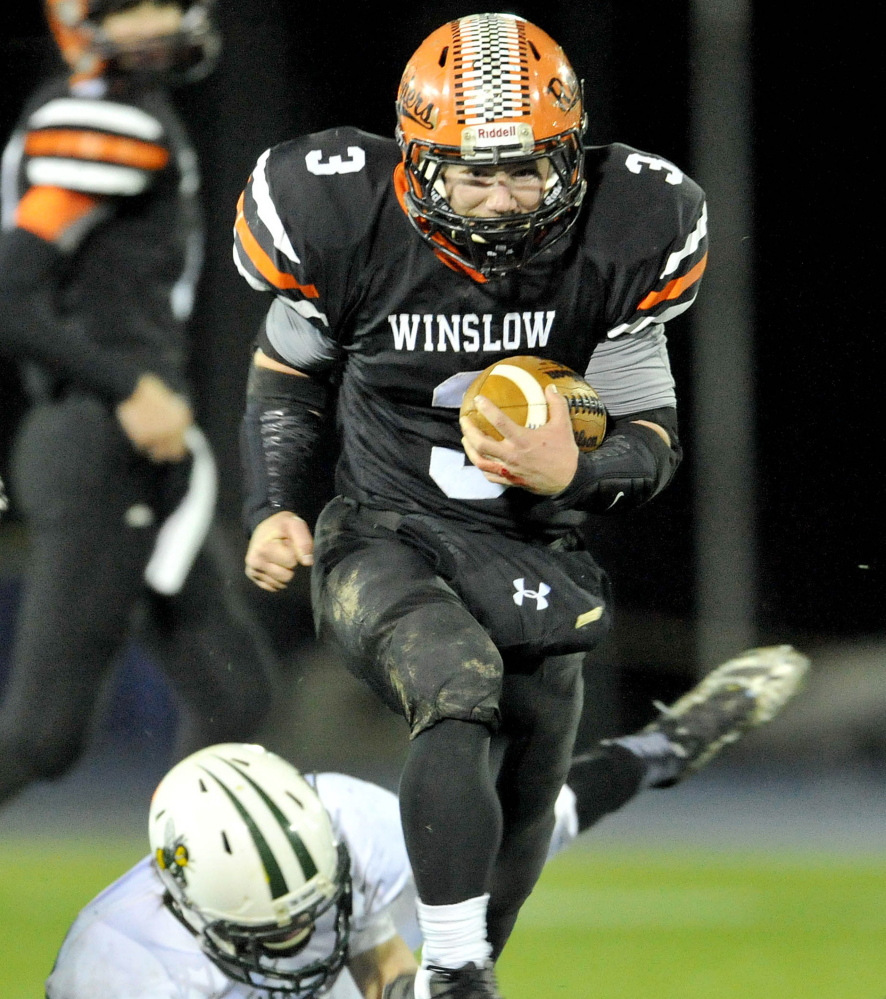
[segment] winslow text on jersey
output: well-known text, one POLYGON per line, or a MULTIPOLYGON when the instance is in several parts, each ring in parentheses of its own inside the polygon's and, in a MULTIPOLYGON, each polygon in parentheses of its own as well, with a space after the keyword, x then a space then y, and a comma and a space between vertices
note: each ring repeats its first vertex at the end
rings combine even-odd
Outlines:
POLYGON ((502 317, 487 313, 480 315, 473 313, 448 315, 405 313, 387 316, 392 330, 395 349, 399 351, 443 351, 484 352, 530 350, 546 347, 556 313, 554 309, 545 311, 508 312, 502 317))

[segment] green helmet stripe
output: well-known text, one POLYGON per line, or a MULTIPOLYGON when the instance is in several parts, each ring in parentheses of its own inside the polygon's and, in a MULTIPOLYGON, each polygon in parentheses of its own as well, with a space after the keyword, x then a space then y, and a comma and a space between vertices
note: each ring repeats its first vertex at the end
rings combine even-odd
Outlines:
POLYGON ((267 841, 249 813, 232 790, 225 785, 223 781, 210 771, 203 768, 207 774, 213 778, 227 795, 246 825, 249 831, 264 866, 272 898, 276 899, 288 893, 289 889, 282 871, 279 866, 272 850, 267 841))
POLYGON ((298 833, 293 827, 290 821, 275 802, 271 799, 263 788, 253 780, 247 772, 230 760, 224 760, 249 783, 264 802, 280 826, 286 836, 301 867, 306 881, 316 876, 318 871, 315 861, 298 833))

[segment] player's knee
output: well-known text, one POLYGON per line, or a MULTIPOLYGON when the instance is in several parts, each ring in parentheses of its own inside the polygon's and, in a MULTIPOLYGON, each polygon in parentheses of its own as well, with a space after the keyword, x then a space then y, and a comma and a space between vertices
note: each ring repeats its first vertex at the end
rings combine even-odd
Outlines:
POLYGON ((500 720, 499 704, 503 674, 501 656, 484 633, 478 637, 479 628, 473 620, 466 622, 461 615, 441 616, 430 624, 427 613, 405 615, 399 622, 393 635, 387 664, 389 681, 398 694, 413 737, 444 720, 454 720, 477 723, 495 732, 500 720))

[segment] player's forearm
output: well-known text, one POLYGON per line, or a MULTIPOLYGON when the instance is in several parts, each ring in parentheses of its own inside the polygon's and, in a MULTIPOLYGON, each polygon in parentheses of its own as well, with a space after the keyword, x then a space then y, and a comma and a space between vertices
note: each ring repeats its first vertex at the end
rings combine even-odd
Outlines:
POLYGON ((0 297, 4 303, 0 315, 0 353, 14 359, 37 363, 55 377, 82 387, 118 404, 131 395, 143 370, 119 352, 108 351, 92 341, 75 321, 60 314, 56 306, 59 273, 63 258, 55 247, 25 230, 16 229, 5 234, 0 242, 0 297))
POLYGON ((348 967, 364 999, 381 999, 385 987, 402 975, 414 974, 418 967, 414 956, 401 936, 397 936, 368 951, 352 957, 348 960, 348 967))
POLYGON ((670 407, 618 417, 612 430, 597 450, 580 454, 576 474, 569 486, 548 501, 557 509, 578 509, 594 514, 616 513, 636 508, 651 499, 670 482, 682 458, 682 452, 677 434, 676 410, 670 407))
POLYGON ((316 461, 323 428, 327 391, 323 384, 310 378, 253 364, 248 381, 246 410, 241 423, 241 458, 245 494, 243 515, 246 528, 250 532, 266 518, 281 510, 302 514, 315 503, 316 461))

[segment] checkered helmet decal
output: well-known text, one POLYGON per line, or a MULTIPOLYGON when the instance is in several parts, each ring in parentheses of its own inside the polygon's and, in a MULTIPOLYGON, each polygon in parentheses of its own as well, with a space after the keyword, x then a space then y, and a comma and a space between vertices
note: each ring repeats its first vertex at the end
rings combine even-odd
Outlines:
POLYGON ((459 124, 471 125, 530 116, 532 112, 529 87, 529 56, 524 22, 486 14, 462 18, 453 27, 453 54, 455 73, 455 103, 459 124))

